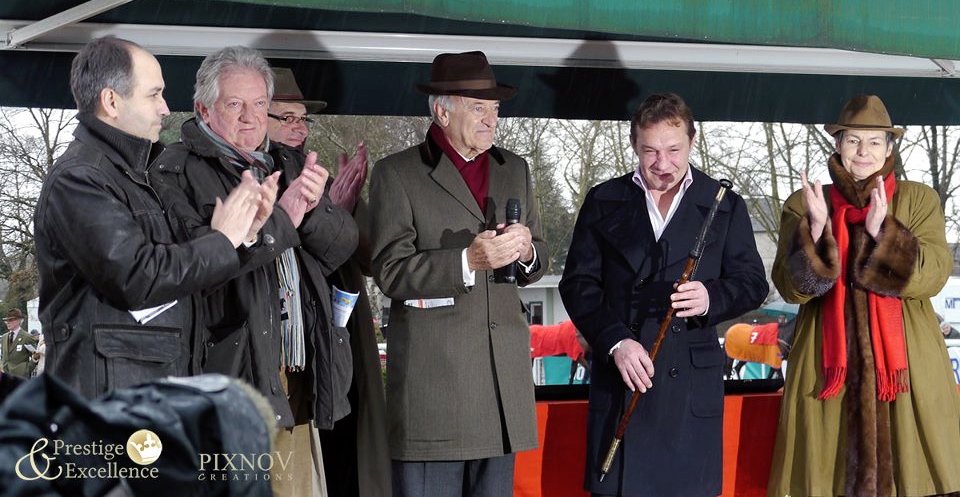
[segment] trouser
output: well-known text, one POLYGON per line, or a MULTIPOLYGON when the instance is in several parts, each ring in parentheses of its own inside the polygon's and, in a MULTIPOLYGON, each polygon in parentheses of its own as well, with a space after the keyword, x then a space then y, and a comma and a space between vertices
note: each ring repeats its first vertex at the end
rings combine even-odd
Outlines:
POLYGON ((275 497, 327 497, 322 455, 319 439, 310 421, 302 422, 304 409, 309 409, 308 404, 310 397, 305 390, 308 384, 304 381, 303 373, 289 373, 281 372, 280 377, 282 386, 287 394, 297 424, 292 428, 278 428, 274 448, 279 458, 286 461, 286 468, 276 461, 271 471, 271 486, 275 497))
POLYGON ((508 497, 513 495, 514 453, 502 456, 468 461, 393 461, 393 497, 508 497))

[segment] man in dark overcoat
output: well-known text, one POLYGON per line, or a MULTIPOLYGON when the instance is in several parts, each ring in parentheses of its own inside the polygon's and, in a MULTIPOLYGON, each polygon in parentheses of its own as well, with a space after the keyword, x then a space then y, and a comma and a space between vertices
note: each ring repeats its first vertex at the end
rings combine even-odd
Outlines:
POLYGON ((726 194, 709 231, 694 279, 676 287, 720 184, 692 166, 688 160, 695 133, 692 112, 677 94, 649 96, 633 116, 629 141, 640 160, 636 171, 595 186, 587 195, 579 214, 560 287, 561 298, 572 320, 594 350, 589 405, 585 488, 596 495, 679 497, 714 496, 721 493, 722 471, 723 356, 714 325, 758 307, 767 295, 768 287, 744 200, 732 192, 726 194), (600 482, 600 468, 621 417, 635 389, 642 394, 610 473, 600 482), (649 358, 650 350, 670 305, 677 309, 654 364, 649 358))
POLYGON ((438 55, 433 62, 430 83, 417 88, 428 95, 433 121, 423 143, 378 161, 371 174, 371 225, 373 274, 381 290, 392 299, 388 345, 387 380, 388 433, 394 474, 392 491, 398 496, 499 496, 512 494, 514 453, 537 447, 537 436, 531 367, 529 333, 517 287, 537 281, 546 269, 547 246, 543 240, 536 200, 527 163, 515 154, 493 146, 500 100, 512 97, 516 89, 497 82, 483 52, 438 55), (520 203, 519 222, 505 227, 505 206, 511 197, 520 203), (516 262, 515 284, 497 277, 503 268, 516 262))

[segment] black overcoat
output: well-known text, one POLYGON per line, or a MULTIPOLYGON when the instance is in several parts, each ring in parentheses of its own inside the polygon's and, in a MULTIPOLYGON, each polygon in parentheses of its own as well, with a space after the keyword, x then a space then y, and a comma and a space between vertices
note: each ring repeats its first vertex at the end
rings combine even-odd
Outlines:
POLYGON ((655 362, 654 387, 642 396, 612 468, 603 482, 599 482, 599 468, 630 396, 608 351, 619 341, 631 337, 650 350, 668 306, 673 284, 681 274, 720 184, 692 167, 693 180, 658 242, 655 238, 647 210, 644 191, 632 181, 632 173, 602 183, 589 191, 579 214, 560 287, 563 302, 574 323, 594 349, 589 404, 585 487, 595 493, 627 496, 688 497, 721 494, 722 477, 723 353, 719 346, 715 324, 759 307, 767 295, 768 286, 744 200, 730 191, 716 214, 694 279, 703 282, 711 299, 707 316, 673 320, 655 362))

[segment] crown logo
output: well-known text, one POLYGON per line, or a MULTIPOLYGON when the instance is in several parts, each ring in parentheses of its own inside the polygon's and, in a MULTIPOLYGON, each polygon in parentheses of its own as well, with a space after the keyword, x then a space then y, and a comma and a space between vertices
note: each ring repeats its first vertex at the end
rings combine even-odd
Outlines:
POLYGON ((142 465, 149 465, 156 461, 162 452, 162 444, 159 438, 154 432, 145 429, 141 429, 131 435, 127 442, 127 453, 131 460, 136 463, 142 465))

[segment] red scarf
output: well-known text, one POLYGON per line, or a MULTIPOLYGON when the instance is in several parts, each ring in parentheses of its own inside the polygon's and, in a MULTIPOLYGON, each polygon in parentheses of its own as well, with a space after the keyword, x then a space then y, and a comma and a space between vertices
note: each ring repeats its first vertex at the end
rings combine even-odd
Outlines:
POLYGON ((460 173, 480 208, 481 212, 486 213, 486 204, 489 187, 489 155, 486 150, 470 161, 465 160, 450 144, 439 125, 432 123, 429 129, 430 136, 444 152, 460 173))
MULTIPOLYGON (((870 204, 856 209, 835 186, 830 189, 830 199, 833 207, 832 230, 838 244, 841 267, 839 277, 831 290, 826 294, 823 309, 823 370, 825 385, 818 398, 824 400, 834 397, 839 393, 845 382, 847 360, 845 306, 847 287, 847 268, 849 241, 848 225, 863 224, 870 209, 870 204)), ((902 305, 900 298, 878 295, 868 290, 869 326, 876 371, 878 399, 882 401, 894 401, 897 393, 908 391, 906 379, 907 364, 903 325, 902 305)), ((888 201, 892 201, 896 188, 896 183, 892 171, 883 183, 888 201)))

